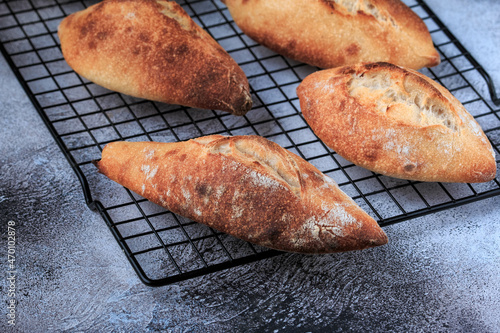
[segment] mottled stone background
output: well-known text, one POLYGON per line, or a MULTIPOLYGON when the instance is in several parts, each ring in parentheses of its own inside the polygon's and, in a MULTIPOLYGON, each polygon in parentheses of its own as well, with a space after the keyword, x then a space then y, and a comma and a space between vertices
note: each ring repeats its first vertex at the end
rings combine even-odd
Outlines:
MULTIPOLYGON (((500 332, 500 196, 384 228, 391 240, 387 246, 359 252, 320 256, 285 255, 159 288, 148 287, 140 282, 100 216, 86 208, 79 182, 4 60, 0 58, 0 212, 1 219, 0 271, 6 272, 6 220, 17 221, 17 324, 15 329, 8 327, 6 317, 6 278, 1 283, 0 332, 133 332, 148 331, 181 332, 281 331, 288 332, 500 332)), ((471 2, 463 0, 444 1, 428 0, 429 4, 500 85, 500 2, 493 0, 471 2)))

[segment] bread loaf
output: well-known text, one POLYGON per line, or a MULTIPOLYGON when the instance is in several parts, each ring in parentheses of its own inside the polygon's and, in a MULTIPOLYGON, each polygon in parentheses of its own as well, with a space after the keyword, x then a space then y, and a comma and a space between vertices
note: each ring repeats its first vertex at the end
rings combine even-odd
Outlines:
POLYGON ((199 108, 223 110, 238 115, 243 115, 251 108, 252 104, 247 78, 242 70, 224 49, 190 18, 188 14, 174 1, 135 0, 106 0, 81 11, 70 15, 61 22, 58 33, 64 57, 69 65, 80 75, 106 88, 133 96, 162 102, 199 108))
POLYGON ((496 173, 495 154, 489 141, 476 121, 450 92, 431 79, 415 71, 399 67, 386 63, 370 63, 319 71, 308 76, 297 88, 297 92, 304 117, 317 136, 327 145, 346 159, 360 166, 381 174, 404 179, 424 181, 457 182, 486 182, 493 179, 496 173))
POLYGON ((241 136, 229 137, 214 135, 178 143, 130 142, 116 142, 108 144, 102 152, 102 158, 96 165, 101 173, 151 201, 173 212, 250 242, 279 250, 306 253, 326 253, 362 249, 387 243, 387 237, 378 224, 351 199, 339 189, 335 182, 304 160, 274 143, 258 136, 241 136))
POLYGON ((424 22, 409 8, 399 0, 267 0, 263 1, 251 0, 222 0, 227 6, 235 22, 243 32, 253 39, 278 53, 293 59, 323 68, 329 68, 363 62, 384 61, 415 69, 439 65, 440 56, 434 48, 430 34, 424 22))

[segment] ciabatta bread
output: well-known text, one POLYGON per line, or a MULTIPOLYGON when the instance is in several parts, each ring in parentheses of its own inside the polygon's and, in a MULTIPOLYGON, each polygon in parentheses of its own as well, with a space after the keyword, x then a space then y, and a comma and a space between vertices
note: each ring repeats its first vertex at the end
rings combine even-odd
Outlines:
POLYGON ((101 173, 151 201, 173 212, 250 242, 279 250, 306 253, 326 253, 362 249, 387 243, 387 237, 378 224, 351 199, 339 189, 335 182, 304 160, 274 143, 258 136, 241 136, 229 137, 214 135, 178 143, 130 142, 116 142, 108 144, 102 152, 102 158, 96 165, 101 173))
POLYGON ((247 78, 242 70, 224 49, 190 18, 188 14, 174 1, 134 0, 106 0, 81 11, 70 15, 61 22, 58 33, 64 57, 69 65, 80 75, 106 88, 133 96, 162 102, 199 108, 223 110, 238 115, 243 115, 251 108, 252 104, 247 78))
POLYGON ((440 61, 439 54, 434 48, 430 34, 424 22, 409 8, 399 0, 267 0, 263 1, 233 0, 222 0, 227 6, 235 22, 248 36, 278 53, 299 61, 323 68, 329 68, 363 62, 384 61, 415 69, 438 65, 440 61))
POLYGON ((348 66, 316 72, 308 76, 297 88, 297 92, 304 117, 317 136, 326 144, 346 159, 360 166, 381 174, 404 179, 426 181, 455 182, 486 182, 492 180, 496 173, 495 154, 489 141, 476 121, 450 92, 431 79, 415 71, 384 63, 374 63, 348 66))

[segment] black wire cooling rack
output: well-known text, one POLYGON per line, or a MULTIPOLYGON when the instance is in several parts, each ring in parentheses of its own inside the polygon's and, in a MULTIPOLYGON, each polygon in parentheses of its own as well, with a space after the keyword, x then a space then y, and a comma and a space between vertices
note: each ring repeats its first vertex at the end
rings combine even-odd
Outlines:
MULTIPOLYGON (((3 54, 79 178, 89 207, 100 213, 142 281, 149 285, 163 285, 277 255, 279 252, 247 243, 171 213, 97 174, 91 161, 99 158, 104 145, 115 140, 172 142, 212 134, 244 135, 253 134, 264 136, 299 155, 336 180, 340 187, 383 226, 500 194, 499 178, 484 184, 448 184, 405 181, 382 176, 353 165, 329 149, 315 136, 302 117, 295 89, 303 78, 317 69, 280 56, 257 44, 242 33, 233 22, 226 8, 220 1, 208 0, 179 1, 184 9, 229 52, 248 75, 255 107, 245 116, 239 117, 216 111, 200 110, 137 99, 104 89, 79 76, 66 64, 60 51, 57 29, 59 22, 70 13, 86 8, 98 1, 22 0, 0 2, 0 46, 3 54)), ((465 106, 478 121, 491 141, 498 156, 500 141, 500 121, 494 87, 487 74, 422 0, 405 1, 425 22, 442 57, 441 65, 421 71, 448 88, 465 106), (492 98, 484 97, 479 84, 488 88, 492 98)))

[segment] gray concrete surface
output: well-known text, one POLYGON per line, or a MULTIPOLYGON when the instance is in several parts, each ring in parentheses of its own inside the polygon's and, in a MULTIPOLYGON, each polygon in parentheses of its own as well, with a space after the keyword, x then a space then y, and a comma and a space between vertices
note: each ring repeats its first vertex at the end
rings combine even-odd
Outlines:
MULTIPOLYGON (((500 196, 384 228, 391 240, 387 246, 358 252, 321 256, 305 256, 289 254, 159 288, 148 287, 140 282, 100 216, 86 208, 79 182, 5 62, 0 58, 0 228, 1 309, 0 332, 7 332, 343 332, 500 332, 500 196), (16 327, 9 327, 7 320, 7 223, 11 220, 16 222, 16 301, 16 327)), ((499 65, 497 35, 500 22, 487 23, 488 30, 495 26, 493 35, 475 25, 476 34, 466 38, 473 48, 478 39, 494 68, 499 65)), ((495 0, 472 3, 456 0, 448 2, 469 7, 467 12, 499 7, 495 0)), ((451 9, 444 7, 442 14, 452 19, 451 9)), ((439 0, 428 1, 438 9, 439 0)))

